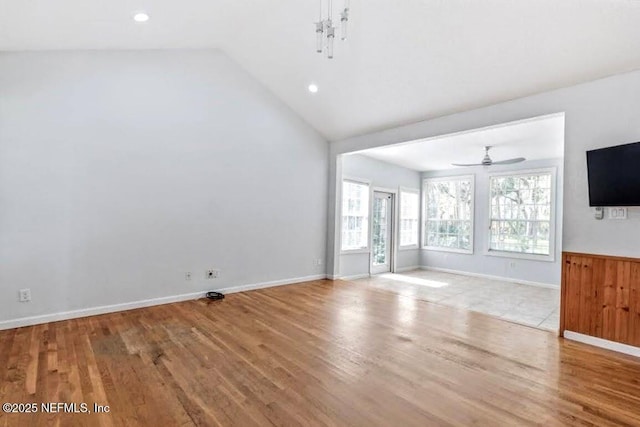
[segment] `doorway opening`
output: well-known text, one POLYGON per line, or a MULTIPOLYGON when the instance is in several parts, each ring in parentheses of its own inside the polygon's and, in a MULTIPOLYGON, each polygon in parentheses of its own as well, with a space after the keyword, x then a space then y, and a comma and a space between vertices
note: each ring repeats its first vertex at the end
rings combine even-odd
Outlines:
POLYGON ((558 113, 475 129, 341 154, 336 166, 338 189, 336 222, 340 230, 335 251, 338 277, 347 280, 361 279, 368 284, 426 300, 488 314, 510 321, 549 330, 557 330, 559 322, 559 288, 561 273, 562 227, 564 180, 564 113, 558 113), (359 192, 351 191, 354 181, 358 186, 359 192))

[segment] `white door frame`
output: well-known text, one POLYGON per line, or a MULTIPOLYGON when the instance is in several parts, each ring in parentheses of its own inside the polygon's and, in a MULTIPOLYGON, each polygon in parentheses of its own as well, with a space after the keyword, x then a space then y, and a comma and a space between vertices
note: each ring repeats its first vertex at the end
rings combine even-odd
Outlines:
POLYGON ((398 202, 398 189, 379 187, 372 187, 371 190, 370 204, 371 219, 369 222, 369 245, 370 249, 369 262, 369 274, 372 275, 378 274, 373 271, 373 213, 374 193, 379 192, 392 194, 391 219, 390 223, 391 227, 391 238, 390 255, 391 259, 390 266, 390 272, 395 273, 396 271, 397 247, 398 202))

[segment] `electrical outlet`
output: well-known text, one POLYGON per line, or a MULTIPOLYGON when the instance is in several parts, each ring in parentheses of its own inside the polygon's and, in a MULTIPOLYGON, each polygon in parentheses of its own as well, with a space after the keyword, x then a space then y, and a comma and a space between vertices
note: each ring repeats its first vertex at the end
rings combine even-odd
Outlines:
POLYGON ((514 261, 510 261, 509 264, 509 268, 511 269, 515 269, 516 265, 516 262, 514 261))
POLYGON ((186 272, 185 275, 185 279, 186 281, 190 281, 192 278, 192 273, 190 272, 186 272))
POLYGON ((22 289, 20 290, 19 291, 19 302, 30 302, 31 300, 31 293, 30 289, 22 289))
POLYGON ((211 270, 207 270, 205 275, 207 279, 213 279, 218 278, 219 274, 219 270, 213 269, 209 269, 211 270))
POLYGON ((322 258, 317 258, 315 261, 315 265, 318 266, 322 266, 323 262, 322 258))

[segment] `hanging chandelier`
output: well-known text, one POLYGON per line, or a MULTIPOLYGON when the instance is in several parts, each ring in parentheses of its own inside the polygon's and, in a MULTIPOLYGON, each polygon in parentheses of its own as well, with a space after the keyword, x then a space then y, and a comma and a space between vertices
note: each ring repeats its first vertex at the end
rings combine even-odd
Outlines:
MULTIPOLYGON (((315 23, 316 29, 316 51, 321 54, 326 47, 327 58, 331 59, 333 58, 334 48, 335 30, 333 18, 333 9, 332 0, 327 0, 327 17, 323 18, 323 8, 324 0, 319 0, 320 5, 319 12, 319 20, 315 23)), ((349 0, 344 0, 344 7, 340 14, 340 24, 341 40, 345 40, 347 36, 347 26, 349 18, 349 0)))

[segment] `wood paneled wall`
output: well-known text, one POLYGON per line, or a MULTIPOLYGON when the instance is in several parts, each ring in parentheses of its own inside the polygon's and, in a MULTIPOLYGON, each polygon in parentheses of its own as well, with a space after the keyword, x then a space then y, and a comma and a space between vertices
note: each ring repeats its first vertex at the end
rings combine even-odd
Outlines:
POLYGON ((640 259, 615 257, 564 252, 563 256, 561 302, 560 331, 572 331, 608 340, 640 347, 640 259))

